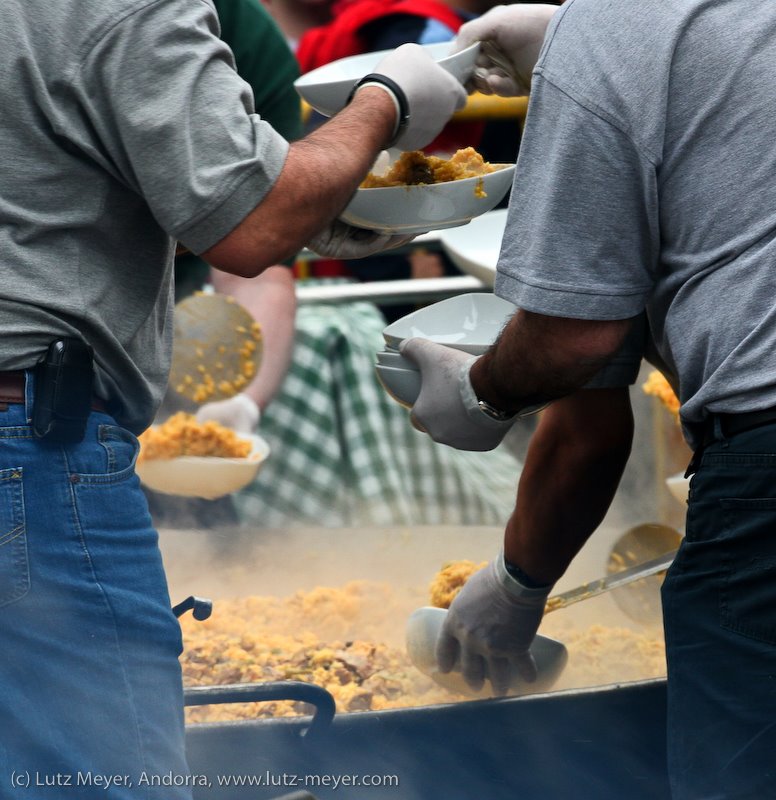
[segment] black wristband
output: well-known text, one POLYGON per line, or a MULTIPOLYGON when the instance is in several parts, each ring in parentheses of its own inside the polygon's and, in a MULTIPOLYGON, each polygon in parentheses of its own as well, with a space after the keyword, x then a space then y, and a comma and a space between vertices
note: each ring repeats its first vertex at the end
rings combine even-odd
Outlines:
POLYGON ((380 84, 390 90, 396 100, 399 111, 399 118, 392 141, 385 146, 392 147, 398 139, 409 122, 410 115, 409 104, 406 95, 401 87, 394 81, 390 78, 384 75, 376 73, 370 73, 359 80, 353 87, 347 99, 346 105, 350 103, 355 95, 359 88, 368 83, 375 84, 380 84))
POLYGON ((504 565, 508 574, 526 588, 531 589, 546 588, 549 584, 537 582, 529 576, 518 566, 504 558, 504 565))

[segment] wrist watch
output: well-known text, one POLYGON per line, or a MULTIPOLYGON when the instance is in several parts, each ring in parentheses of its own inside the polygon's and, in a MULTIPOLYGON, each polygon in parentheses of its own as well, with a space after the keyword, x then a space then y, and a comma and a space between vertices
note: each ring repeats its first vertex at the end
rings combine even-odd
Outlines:
POLYGON ((509 421, 516 416, 516 412, 505 412, 496 408, 486 401, 478 398, 478 405, 481 411, 494 420, 501 422, 509 421))
POLYGON ((481 411, 494 420, 500 422, 512 421, 512 419, 526 417, 535 414, 544 409, 551 403, 548 402, 523 407, 515 412, 505 412, 496 408, 485 400, 478 399, 478 405, 481 411))

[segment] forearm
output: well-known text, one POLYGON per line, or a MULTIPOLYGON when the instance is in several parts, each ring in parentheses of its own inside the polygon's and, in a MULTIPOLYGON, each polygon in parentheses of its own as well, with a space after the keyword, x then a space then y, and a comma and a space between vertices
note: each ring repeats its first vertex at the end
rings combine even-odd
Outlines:
POLYGON ((213 270, 212 281, 214 288, 221 293, 233 296, 261 326, 263 343, 261 363, 257 375, 244 392, 263 412, 277 393, 290 367, 294 343, 296 300, 293 274, 287 267, 272 266, 256 278, 248 279, 213 270))
POLYGON ((492 348, 473 365, 470 375, 472 386, 478 397, 505 412, 515 412, 527 406, 540 404, 566 396, 585 385, 619 348, 631 324, 631 320, 590 321, 551 317, 518 310, 505 328, 492 348))
POLYGON ((377 154, 392 137, 396 122, 396 111, 393 101, 386 92, 378 88, 366 87, 358 92, 349 106, 304 139, 291 144, 284 166, 274 186, 262 201, 230 234, 203 254, 203 258, 222 271, 245 277, 254 277, 269 266, 280 263, 298 252, 312 237, 340 214, 371 167, 377 154))
POLYGON ((519 483, 516 507, 506 527, 504 545, 505 557, 538 583, 553 583, 563 575, 569 564, 604 518, 612 501, 630 453, 633 431, 633 421, 628 388, 615 389, 584 389, 554 403, 543 412, 536 431, 532 436, 519 483))

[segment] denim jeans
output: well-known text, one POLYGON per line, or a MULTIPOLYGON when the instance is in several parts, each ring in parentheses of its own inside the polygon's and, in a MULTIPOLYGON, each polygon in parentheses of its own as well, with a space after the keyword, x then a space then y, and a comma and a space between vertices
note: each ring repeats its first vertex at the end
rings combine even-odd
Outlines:
POLYGON ((28 424, 31 392, 28 382, 28 403, 0 407, 0 798, 96 800, 157 797, 172 800, 191 798, 190 788, 168 785, 186 776, 181 675, 178 657, 182 649, 180 627, 171 610, 157 539, 134 469, 138 440, 106 414, 92 412, 83 443, 59 446, 35 438, 28 424))
POLYGON ((776 797, 776 425, 768 425, 713 442, 706 448, 691 484, 685 539, 662 588, 668 670, 668 737, 669 769, 673 800, 763 800, 776 797))

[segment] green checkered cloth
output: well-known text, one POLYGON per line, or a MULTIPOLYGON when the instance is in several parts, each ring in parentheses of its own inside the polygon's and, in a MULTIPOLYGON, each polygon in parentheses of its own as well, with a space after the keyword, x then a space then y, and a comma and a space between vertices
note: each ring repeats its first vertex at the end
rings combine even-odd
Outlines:
POLYGON ((372 303, 358 302, 345 305, 311 305, 298 308, 296 341, 291 368, 280 392, 261 418, 260 431, 273 450, 254 483, 234 497, 242 523, 273 528, 296 525, 339 526, 448 524, 469 525, 504 525, 513 507, 520 464, 504 447, 488 453, 461 452, 437 443, 411 426, 408 411, 389 398, 377 380, 374 368, 376 351, 384 349, 382 331, 386 322, 372 303))

